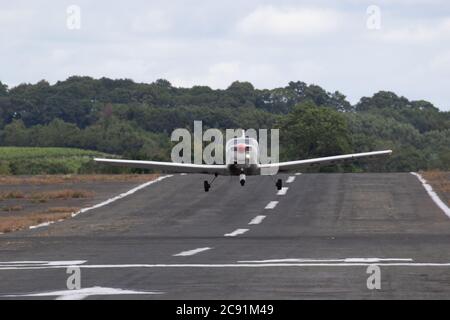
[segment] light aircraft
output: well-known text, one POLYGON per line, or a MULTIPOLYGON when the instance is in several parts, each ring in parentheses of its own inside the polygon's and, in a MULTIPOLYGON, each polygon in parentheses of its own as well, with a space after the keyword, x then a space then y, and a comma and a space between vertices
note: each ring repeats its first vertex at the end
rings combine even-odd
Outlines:
MULTIPOLYGON (((226 153, 226 160, 224 165, 217 164, 213 165, 166 162, 110 159, 95 158, 95 162, 116 166, 149 169, 160 171, 176 173, 205 174, 211 174, 215 176, 211 182, 204 180, 204 192, 208 192, 215 178, 220 175, 227 175, 238 176, 241 186, 245 185, 247 175, 274 175, 278 173, 294 171, 305 168, 339 164, 353 161, 362 158, 378 158, 390 155, 393 150, 387 150, 325 157, 276 163, 262 164, 259 160, 259 147, 258 142, 254 139, 246 136, 244 131, 242 136, 228 140, 225 147, 226 153)), ((282 190, 282 179, 277 179, 276 186, 278 190, 282 190)))

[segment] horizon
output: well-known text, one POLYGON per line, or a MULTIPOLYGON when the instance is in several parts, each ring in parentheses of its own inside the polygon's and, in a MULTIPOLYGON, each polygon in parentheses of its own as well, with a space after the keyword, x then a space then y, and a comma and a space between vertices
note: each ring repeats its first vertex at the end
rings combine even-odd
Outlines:
MULTIPOLYGON (((144 84, 149 85, 159 80, 169 81, 174 88, 185 89, 191 89, 194 87, 208 87, 213 90, 225 90, 231 86, 234 82, 238 82, 242 83, 246 82, 251 84, 255 90, 272 90, 283 87, 263 88, 259 88, 252 83, 248 81, 244 81, 236 80, 232 81, 229 85, 223 88, 216 88, 206 85, 202 85, 182 86, 178 86, 174 84, 168 79, 158 78, 151 82, 147 82, 137 81, 133 79, 127 78, 110 78, 105 76, 101 77, 94 77, 86 75, 72 75, 63 80, 58 80, 51 82, 45 79, 42 79, 35 82, 23 82, 11 87, 6 83, 0 80, 0 83, 7 85, 9 91, 10 90, 22 85, 35 85, 40 82, 43 81, 47 82, 51 86, 55 85, 59 82, 64 82, 73 77, 86 78, 84 77, 91 78, 94 80, 100 80, 103 78, 109 79, 114 81, 119 80, 129 80, 136 84, 144 84)), ((391 90, 385 89, 387 90, 380 90, 371 94, 372 95, 362 96, 355 101, 351 101, 345 92, 339 92, 344 95, 346 100, 353 106, 359 103, 362 98, 369 97, 373 97, 376 93, 383 92, 391 92, 395 94, 401 98, 405 98, 412 102, 413 101, 426 101, 431 103, 441 112, 450 112, 450 106, 447 110, 439 107, 434 104, 430 101, 425 99, 410 99, 409 97, 401 95, 391 90)), ((288 81, 284 87, 288 86, 290 82, 294 82, 298 81, 306 83, 308 85, 314 85, 320 87, 328 93, 332 93, 339 90, 329 90, 316 83, 308 83, 304 81, 300 80, 292 80, 288 81)))
POLYGON ((387 1, 355 0, 332 1, 262 0, 215 2, 203 0, 188 3, 178 0, 168 2, 137 0, 128 3, 84 0, 43 1, 21 0, 3 4, 0 13, 0 47, 3 57, 0 67, 3 82, 12 88, 22 83, 37 83, 41 78, 53 84, 74 74, 81 74, 96 78, 128 78, 140 83, 150 83, 163 77, 177 87, 208 86, 214 89, 224 89, 235 80, 252 83, 255 88, 280 88, 294 78, 343 93, 353 105, 361 98, 380 91, 390 91, 413 100, 427 100, 443 111, 450 111, 450 91, 446 89, 450 81, 450 2, 442 0, 387 1))

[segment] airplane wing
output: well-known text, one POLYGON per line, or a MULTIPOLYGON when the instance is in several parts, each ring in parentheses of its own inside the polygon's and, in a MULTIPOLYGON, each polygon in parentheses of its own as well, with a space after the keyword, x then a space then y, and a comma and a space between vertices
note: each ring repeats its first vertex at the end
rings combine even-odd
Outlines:
POLYGON ((269 164, 261 164, 260 167, 262 169, 274 169, 278 168, 278 172, 283 172, 292 171, 308 167, 313 167, 331 165, 350 162, 358 159, 365 158, 379 158, 383 157, 388 156, 392 153, 392 150, 382 150, 384 151, 379 151, 363 153, 350 154, 318 158, 285 162, 269 164))
POLYGON ((189 164, 181 163, 165 162, 149 161, 129 160, 109 159, 93 158, 96 162, 110 165, 115 166, 136 168, 147 169, 152 169, 158 171, 168 172, 175 173, 190 173, 207 174, 211 174, 228 175, 229 171, 226 165, 209 165, 189 164))

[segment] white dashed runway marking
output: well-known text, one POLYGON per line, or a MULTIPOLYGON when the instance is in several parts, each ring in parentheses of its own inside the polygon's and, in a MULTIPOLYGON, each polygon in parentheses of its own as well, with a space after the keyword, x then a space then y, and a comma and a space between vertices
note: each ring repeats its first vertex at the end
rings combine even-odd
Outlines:
POLYGON ((286 183, 289 183, 287 184, 294 182, 296 177, 294 176, 289 176, 287 180, 286 179, 286 183))
POLYGON ((279 202, 277 201, 270 201, 272 202, 268 202, 270 203, 266 205, 265 209, 266 209, 270 210, 275 208, 279 202))
POLYGON ((206 251, 211 249, 210 247, 206 247, 204 248, 199 248, 191 250, 185 251, 179 253, 174 255, 175 256, 190 256, 206 251))
POLYGON ((238 229, 230 233, 225 234, 224 236, 227 237, 234 237, 245 233, 250 230, 248 229, 238 229))
POLYGON ((286 195, 287 192, 289 188, 288 187, 284 187, 276 193, 278 194, 276 195, 286 195))
POLYGON ((253 219, 250 221, 249 225, 256 225, 261 223, 266 217, 265 215, 259 215, 257 216, 253 219))

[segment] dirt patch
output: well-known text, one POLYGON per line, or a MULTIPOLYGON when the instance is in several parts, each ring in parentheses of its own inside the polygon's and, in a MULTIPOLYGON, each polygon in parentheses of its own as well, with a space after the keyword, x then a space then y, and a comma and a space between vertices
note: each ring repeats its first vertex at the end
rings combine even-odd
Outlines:
POLYGON ((62 210, 58 209, 54 210, 49 210, 46 212, 32 212, 25 215, 8 217, 0 217, 0 232, 5 233, 11 232, 19 230, 44 223, 58 221, 66 219, 70 217, 72 213, 77 211, 80 209, 71 208, 66 210, 62 210))
POLYGON ((65 199, 76 198, 74 199, 83 198, 89 198, 94 196, 94 192, 86 190, 80 190, 67 189, 63 190, 59 190, 39 192, 35 192, 31 194, 28 198, 29 198, 33 201, 41 202, 45 202, 54 199, 65 199))
POLYGON ((17 206, 8 206, 2 207, 2 211, 10 212, 15 211, 19 211, 23 210, 23 207, 19 205, 15 205, 17 206))
POLYGON ((0 233, 6 233, 28 228, 39 224, 67 219, 81 208, 92 206, 133 188, 143 183, 156 179, 158 175, 68 175, 46 176, 0 176, 0 233))
POLYGON ((450 207, 450 172, 434 171, 428 171, 426 172, 421 172, 421 174, 424 178, 432 187, 435 192, 437 192, 441 199, 450 207))
POLYGON ((21 199, 25 197, 25 196, 21 191, 17 191, 16 190, 12 191, 6 191, 0 192, 0 201, 8 199, 21 199))
POLYGON ((22 184, 41 185, 64 184, 71 183, 94 182, 144 182, 156 179, 159 176, 155 174, 134 174, 112 175, 98 174, 96 175, 47 175, 25 176, 0 176, 0 185, 24 185, 22 184))

